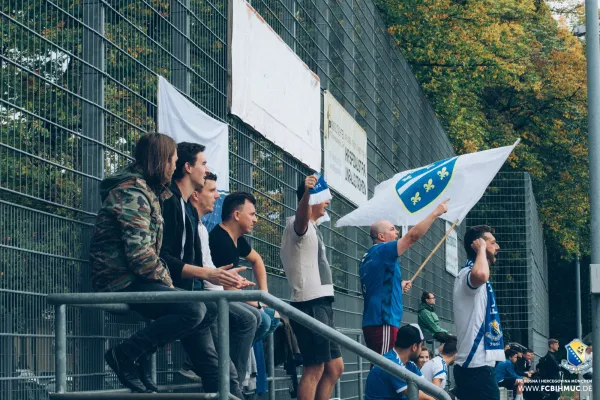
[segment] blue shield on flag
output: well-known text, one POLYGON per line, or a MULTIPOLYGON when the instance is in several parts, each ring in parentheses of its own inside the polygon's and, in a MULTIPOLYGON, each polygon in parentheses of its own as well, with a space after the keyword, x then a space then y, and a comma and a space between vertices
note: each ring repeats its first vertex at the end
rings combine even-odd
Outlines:
POLYGON ((402 177, 397 183, 395 188, 400 200, 409 213, 413 214, 428 206, 439 198, 448 186, 451 180, 456 162, 459 157, 454 157, 438 161, 425 167, 420 168, 402 177))
POLYGON ((567 353, 567 361, 572 365, 576 367, 580 366, 585 362, 586 350, 587 346, 582 343, 579 339, 575 339, 565 346, 567 353))

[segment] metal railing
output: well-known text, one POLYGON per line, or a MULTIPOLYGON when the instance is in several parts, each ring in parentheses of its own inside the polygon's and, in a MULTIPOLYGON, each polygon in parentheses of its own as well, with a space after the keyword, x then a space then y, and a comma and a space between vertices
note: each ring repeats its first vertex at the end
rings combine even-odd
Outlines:
POLYGON ((218 306, 218 345, 219 391, 216 398, 221 400, 230 398, 229 385, 229 301, 259 301, 264 303, 290 318, 334 342, 392 374, 405 380, 408 384, 408 400, 417 400, 419 390, 431 395, 438 399, 450 400, 450 396, 444 390, 421 378, 332 328, 310 317, 282 300, 262 291, 248 290, 244 291, 226 291, 216 292, 212 291, 142 292, 98 293, 78 293, 52 294, 48 296, 48 303, 55 306, 55 351, 56 393, 65 393, 67 388, 66 305, 79 306, 130 303, 175 303, 195 301, 200 302, 215 301, 218 306))

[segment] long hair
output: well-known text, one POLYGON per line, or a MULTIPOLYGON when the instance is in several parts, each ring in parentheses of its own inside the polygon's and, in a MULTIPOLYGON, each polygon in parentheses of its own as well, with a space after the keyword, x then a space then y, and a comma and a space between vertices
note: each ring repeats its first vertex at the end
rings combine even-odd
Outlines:
POLYGON ((135 146, 134 153, 135 163, 141 167, 144 178, 150 186, 163 185, 167 184, 171 181, 171 176, 166 176, 169 172, 168 165, 177 150, 177 144, 172 138, 164 134, 158 133, 149 133, 141 136, 135 146))

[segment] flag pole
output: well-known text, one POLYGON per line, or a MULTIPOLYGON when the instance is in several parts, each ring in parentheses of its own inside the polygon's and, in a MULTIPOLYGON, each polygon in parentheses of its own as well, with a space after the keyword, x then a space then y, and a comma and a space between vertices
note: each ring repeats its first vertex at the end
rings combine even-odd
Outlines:
POLYGON ((454 229, 458 223, 458 220, 456 220, 433 250, 431 252, 410 280, 411 285, 413 282, 424 267, 429 261, 434 254, 439 248, 449 235, 454 229))

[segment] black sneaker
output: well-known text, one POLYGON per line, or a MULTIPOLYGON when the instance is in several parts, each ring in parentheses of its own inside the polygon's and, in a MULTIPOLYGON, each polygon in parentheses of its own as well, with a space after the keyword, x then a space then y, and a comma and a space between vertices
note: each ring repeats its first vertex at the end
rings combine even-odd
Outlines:
POLYGON ((146 388, 139 378, 136 366, 134 363, 119 352, 117 347, 109 349, 105 354, 104 357, 108 365, 115 373, 119 381, 126 387, 135 393, 148 393, 146 388))
POLYGON ((138 361, 138 369, 137 369, 140 380, 147 390, 152 391, 150 392, 158 393, 158 388, 156 384, 152 379, 151 370, 151 365, 152 361, 151 358, 140 358, 138 361))

